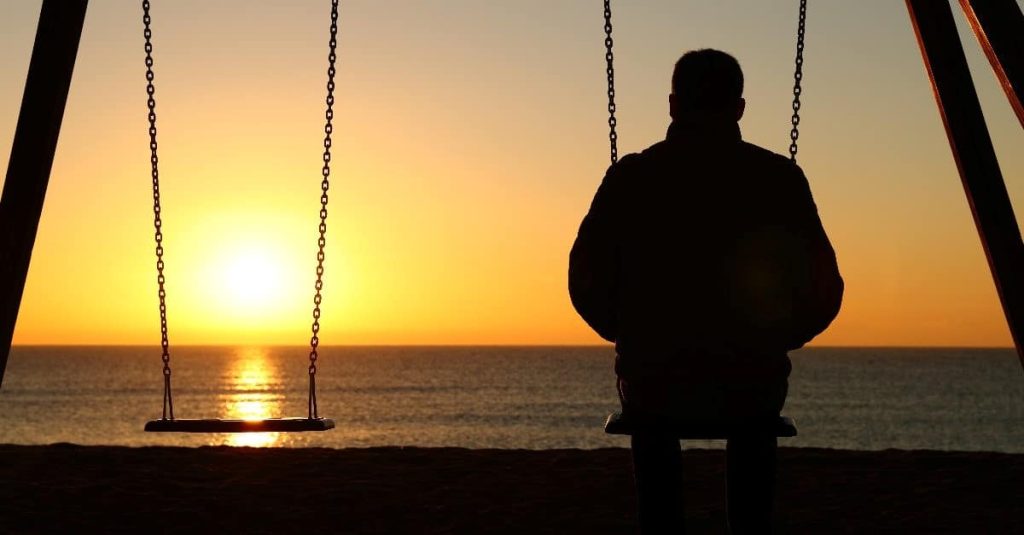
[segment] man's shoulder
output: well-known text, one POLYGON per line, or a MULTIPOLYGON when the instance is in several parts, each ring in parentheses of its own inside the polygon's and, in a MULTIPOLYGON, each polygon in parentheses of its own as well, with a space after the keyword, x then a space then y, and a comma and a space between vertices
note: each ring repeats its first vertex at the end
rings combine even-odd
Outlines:
POLYGON ((740 152, 753 163, 776 168, 786 171, 797 172, 799 168, 789 157, 779 154, 762 147, 746 141, 740 141, 740 152))
POLYGON ((629 175, 639 173, 662 160, 671 153, 671 149, 669 145, 666 141, 660 141, 637 153, 629 153, 622 156, 610 169, 615 174, 624 174, 629 175))
POLYGON ((648 147, 639 153, 627 155, 627 157, 636 157, 633 159, 642 161, 666 156, 672 153, 673 151, 672 145, 666 140, 661 140, 648 147))
MULTIPOLYGON (((744 140, 740 140, 737 146, 742 157, 758 160, 764 163, 789 167, 796 167, 790 158, 744 140)), ((665 139, 650 146, 638 153, 631 153, 621 157, 620 162, 634 162, 633 165, 639 162, 652 159, 658 159, 678 152, 678 148, 665 139)))
POLYGON ((644 170, 648 168, 651 162, 657 158, 656 154, 661 150, 656 148, 663 143, 658 143, 638 153, 629 153, 622 156, 608 168, 606 175, 605 181, 614 183, 627 180, 627 178, 634 178, 638 175, 644 175, 644 170))
MULTIPOLYGON (((762 147, 746 141, 740 141, 736 146, 735 151, 728 158, 746 168, 776 175, 789 176, 802 176, 802 171, 789 157, 774 152, 762 147)), ((638 174, 645 174, 645 171, 659 169, 668 161, 673 160, 685 165, 689 158, 678 159, 679 147, 667 141, 663 140, 652 145, 637 153, 631 153, 623 156, 610 168, 611 174, 622 176, 630 176, 638 174)), ((717 157, 725 157, 721 153, 717 157)))

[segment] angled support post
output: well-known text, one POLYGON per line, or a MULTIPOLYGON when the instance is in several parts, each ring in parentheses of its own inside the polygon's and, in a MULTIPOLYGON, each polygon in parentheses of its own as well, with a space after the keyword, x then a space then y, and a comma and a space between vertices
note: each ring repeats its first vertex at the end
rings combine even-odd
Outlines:
POLYGON ((12 146, 6 178, 0 203, 0 385, 4 375, 38 226, 60 130, 83 26, 88 0, 44 0, 42 6, 20 111, 12 146))
POLYGON ((1022 365, 1024 363, 1024 246, 988 131, 948 0, 905 0, 907 5, 952 151, 973 216, 1022 365))
POLYGON ((1016 0, 960 0, 961 6, 1020 122, 1024 127, 1024 47, 1024 16, 1016 0))

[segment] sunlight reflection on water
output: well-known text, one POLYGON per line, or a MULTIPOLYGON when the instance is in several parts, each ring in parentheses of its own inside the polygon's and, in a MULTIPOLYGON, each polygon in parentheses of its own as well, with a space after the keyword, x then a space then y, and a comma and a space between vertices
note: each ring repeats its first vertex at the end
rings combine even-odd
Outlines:
MULTIPOLYGON (((282 398, 280 393, 282 389, 281 378, 276 367, 271 363, 266 350, 262 348, 245 348, 239 350, 228 373, 223 378, 226 393, 221 395, 220 412, 222 418, 229 419, 258 420, 278 416, 281 410, 282 398)), ((281 433, 240 433, 224 435, 221 444, 232 446, 266 447, 278 445, 281 433)))

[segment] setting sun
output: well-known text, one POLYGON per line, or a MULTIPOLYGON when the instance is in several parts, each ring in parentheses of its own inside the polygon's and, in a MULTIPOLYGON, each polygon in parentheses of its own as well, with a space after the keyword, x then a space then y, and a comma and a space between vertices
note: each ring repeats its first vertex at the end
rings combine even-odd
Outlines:
POLYGON ((265 250, 247 250, 227 259, 222 269, 222 281, 228 297, 236 307, 262 311, 281 304, 282 279, 282 265, 265 250))
POLYGON ((182 332, 198 330, 217 330, 228 340, 246 342, 273 332, 283 339, 293 340, 305 328, 311 304, 313 250, 303 238, 309 235, 300 217, 268 216, 269 204, 252 203, 214 216, 189 218, 175 236, 183 238, 168 244, 168 281, 170 306, 182 332))

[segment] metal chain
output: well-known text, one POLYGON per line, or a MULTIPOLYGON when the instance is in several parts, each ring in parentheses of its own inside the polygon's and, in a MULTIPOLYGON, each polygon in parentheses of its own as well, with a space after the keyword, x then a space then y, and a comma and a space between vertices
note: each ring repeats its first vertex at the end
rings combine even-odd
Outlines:
POLYGON ((334 101, 336 52, 337 42, 338 0, 332 0, 329 48, 329 61, 325 117, 323 162, 320 203, 321 202, 318 245, 313 315, 312 334, 310 341, 311 349, 309 355, 309 392, 308 415, 310 419, 318 418, 315 382, 317 367, 321 310, 326 238, 327 224, 327 212, 333 126, 333 109, 334 101))
POLYGON ((608 104, 607 108, 609 116, 608 120, 610 149, 610 157, 612 165, 616 163, 618 159, 617 140, 617 120, 615 115, 616 111, 614 73, 614 62, 612 30, 611 0, 604 0, 604 23, 606 53, 605 57, 608 88, 607 87, 608 104))
POLYGON ((162 420, 174 419, 171 389, 171 374, 169 348, 164 266, 162 239, 163 241, 158 162, 157 125, 156 127, 154 73, 153 68, 150 4, 149 0, 142 0, 145 45, 146 86, 149 125, 151 174, 152 180, 155 246, 159 304, 161 339, 161 357, 163 364, 162 372, 164 380, 163 413, 162 420))
POLYGON ((792 128, 790 134, 791 142, 789 148, 790 157, 792 162, 796 163, 797 158, 801 103, 800 99, 802 91, 801 83, 803 76, 803 55, 804 49, 806 20, 807 0, 800 0, 799 11, 799 17, 795 63, 793 97, 793 105, 792 103, 793 114, 791 120, 792 128))

